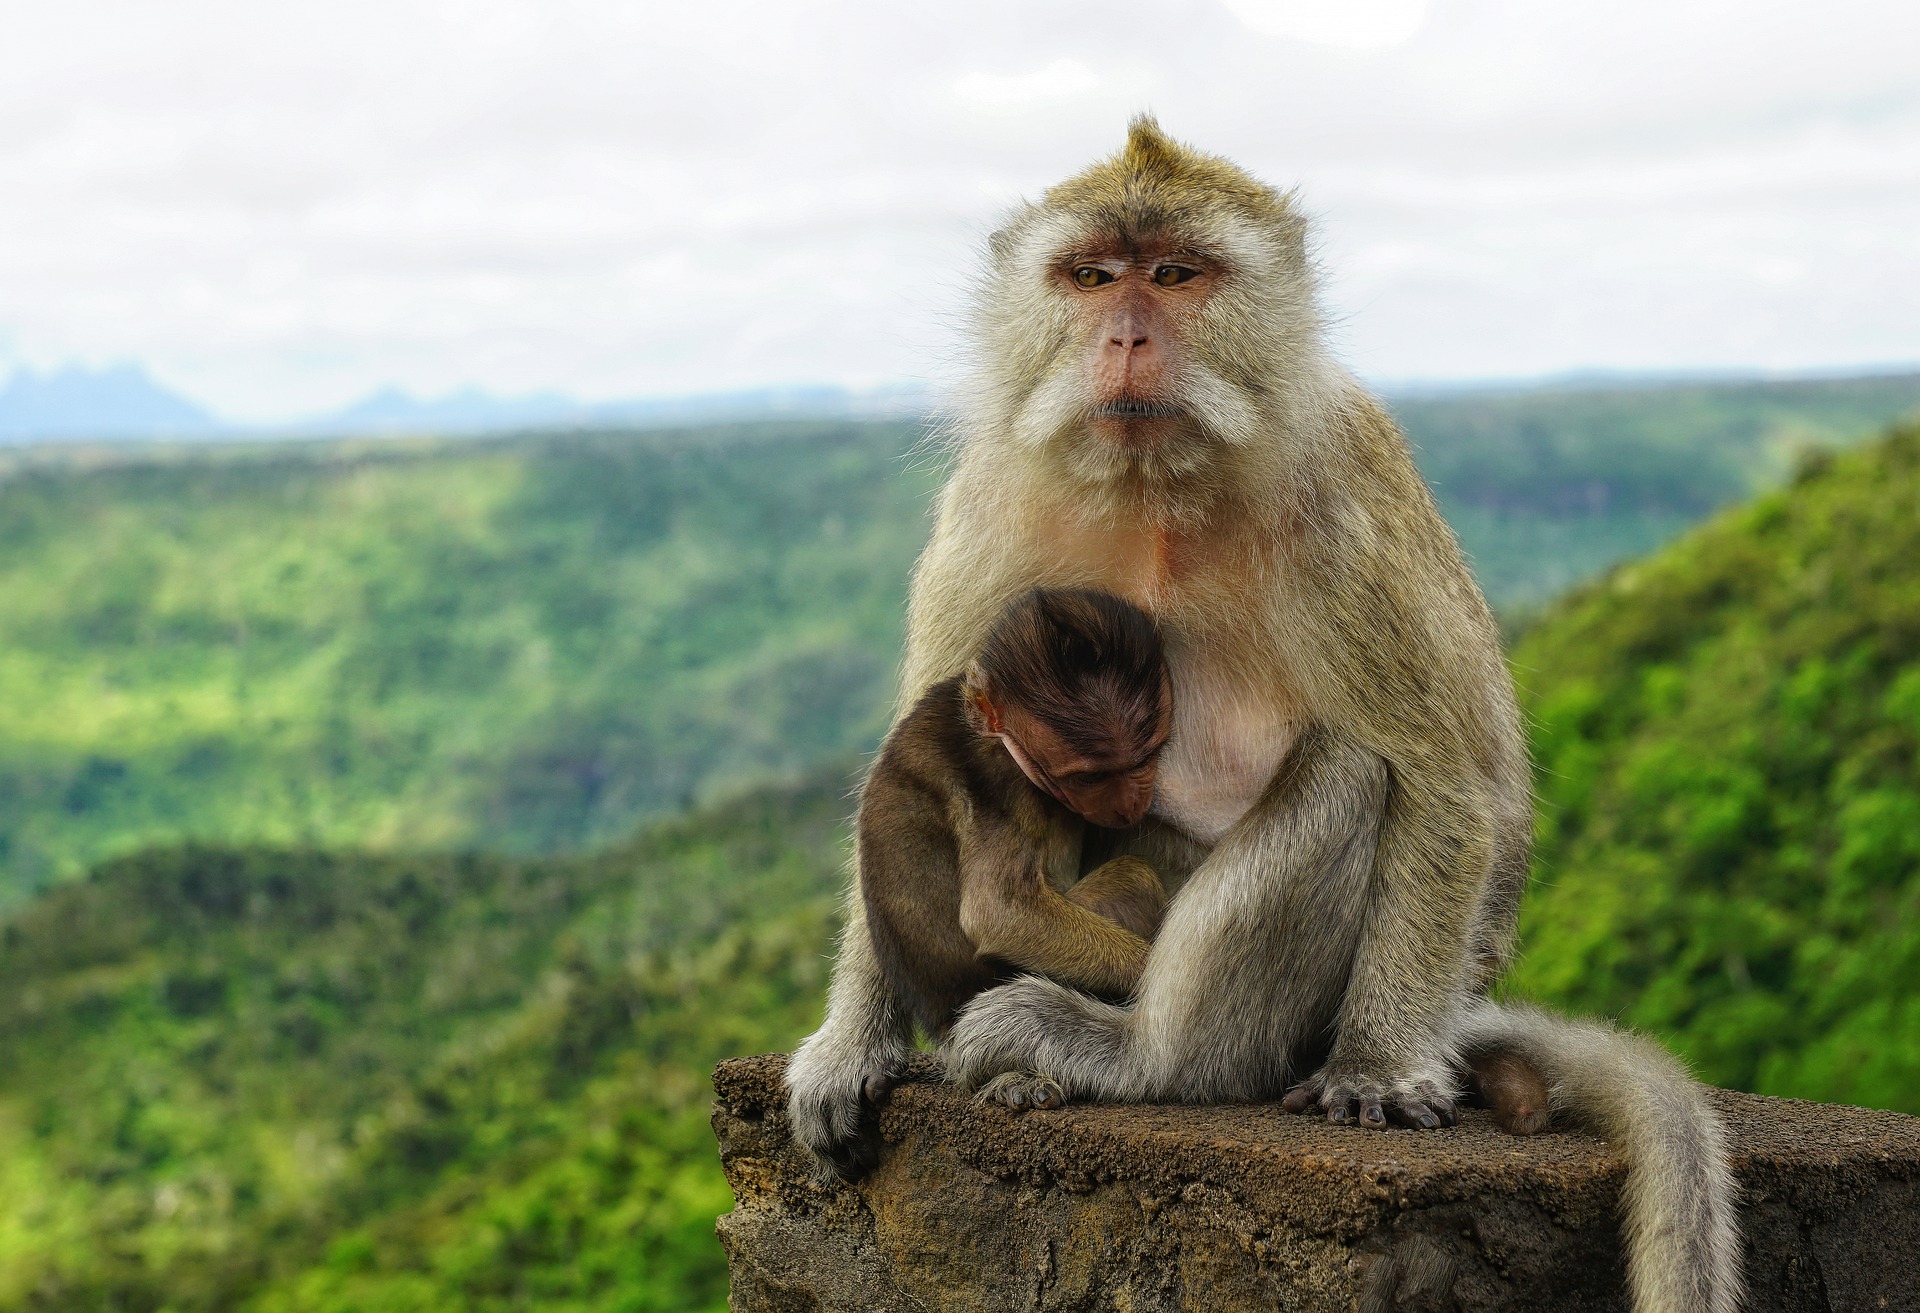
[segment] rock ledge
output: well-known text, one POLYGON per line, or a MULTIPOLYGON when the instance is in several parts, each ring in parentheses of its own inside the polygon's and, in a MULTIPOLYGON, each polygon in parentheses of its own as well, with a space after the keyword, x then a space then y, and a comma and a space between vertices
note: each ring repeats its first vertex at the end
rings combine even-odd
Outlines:
MULTIPOLYGON (((1615 1206, 1625 1169, 1600 1140, 1568 1132, 1516 1140, 1471 1110, 1455 1130, 1365 1132, 1280 1113, 1276 1107, 1082 1107, 1020 1115, 967 1101, 924 1064, 891 1098, 879 1121, 886 1147, 878 1168, 855 1186, 820 1186, 786 1130, 781 1054, 724 1062, 715 1073, 714 1125, 737 1207, 717 1224, 730 1261, 734 1313, 857 1313, 931 1310, 1162 1313, 1430 1310, 1550 1313, 1626 1310, 1615 1206)), ((1736 1151, 1753 1311, 1920 1311, 1920 1118, 1716 1090, 1736 1151)))

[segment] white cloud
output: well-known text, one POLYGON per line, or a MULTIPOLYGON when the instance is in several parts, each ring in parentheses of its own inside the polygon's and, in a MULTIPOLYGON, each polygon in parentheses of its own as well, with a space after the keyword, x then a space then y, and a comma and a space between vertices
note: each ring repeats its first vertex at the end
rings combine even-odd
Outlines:
POLYGON ((1400 45, 1415 35, 1433 7, 1429 0, 1223 0, 1227 9, 1253 32, 1263 35, 1354 49, 1373 49, 1400 45))
POLYGON ((1081 98, 1100 88, 1100 79, 1080 60, 1062 58, 1028 72, 1017 73, 969 72, 953 80, 951 86, 957 98, 972 107, 994 110, 1012 110, 1027 111, 1081 98))
POLYGON ((60 5, 0 2, 0 363, 138 358, 220 408, 268 417, 331 404, 380 383, 632 395, 788 381, 945 376, 974 249, 1000 209, 1116 146, 1129 113, 1150 106, 1172 131, 1300 190, 1318 216, 1342 348, 1363 371, 1397 377, 1507 374, 1587 366, 1829 365, 1920 357, 1920 78, 1920 8, 1867 0, 1813 6, 1711 0, 1275 3, 980 3, 953 7, 725 0, 696 5, 585 0, 290 0, 266 7, 225 0, 72 0, 60 5))

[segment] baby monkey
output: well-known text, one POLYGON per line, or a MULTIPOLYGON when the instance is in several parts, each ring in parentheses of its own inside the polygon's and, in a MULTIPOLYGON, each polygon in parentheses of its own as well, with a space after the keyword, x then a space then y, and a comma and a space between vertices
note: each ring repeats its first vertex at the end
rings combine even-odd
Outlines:
MULTIPOLYGON (((943 1041, 961 1009, 977 994, 1022 972, 1040 974, 1094 994, 1121 999, 1134 991, 1165 907, 1164 886, 1152 866, 1134 857, 1115 858, 1077 879, 1085 824, 1122 829, 1140 822, 1153 802, 1158 760, 1173 723, 1171 685, 1158 629, 1144 612, 1117 597, 1096 591, 1036 589, 1015 600, 1002 614, 966 673, 933 686, 890 732, 866 780, 857 821, 866 920, 880 968, 930 1039, 943 1041)), ((1467 1073, 1474 1091, 1510 1133, 1531 1134, 1546 1127, 1548 1091, 1538 1072, 1512 1054, 1475 1056, 1467 1073)), ((1002 1080, 1019 1101, 1046 1108, 1062 1101, 1052 1081, 1002 1080)))
POLYGON ((880 967, 928 1037, 943 1041, 960 1010, 974 995, 1021 972, 1041 974, 1097 995, 1125 998, 1138 981, 1166 902, 1162 883, 1148 863, 1120 857, 1079 878, 1083 826, 1128 827, 1142 819, 1153 799, 1157 762, 1171 727, 1171 686, 1157 628, 1142 611, 1109 594, 1080 590, 1035 590, 1016 599, 1002 614, 966 673, 937 684, 893 727, 862 789, 857 826, 867 924, 880 967))

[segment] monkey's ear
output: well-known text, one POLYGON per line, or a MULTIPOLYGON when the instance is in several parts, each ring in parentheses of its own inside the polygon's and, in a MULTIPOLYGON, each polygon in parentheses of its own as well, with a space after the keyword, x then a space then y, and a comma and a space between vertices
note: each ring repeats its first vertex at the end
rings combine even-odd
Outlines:
POLYGON ((963 690, 968 718, 978 732, 984 735, 998 737, 1005 734, 999 709, 993 700, 985 673, 977 662, 970 665, 963 679, 963 690))

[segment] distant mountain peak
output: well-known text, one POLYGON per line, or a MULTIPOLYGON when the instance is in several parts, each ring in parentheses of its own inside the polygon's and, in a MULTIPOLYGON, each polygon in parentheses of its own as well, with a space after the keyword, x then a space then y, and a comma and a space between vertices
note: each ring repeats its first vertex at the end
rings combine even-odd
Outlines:
POLYGON ((220 430, 221 422, 201 406, 158 383, 138 363, 122 362, 100 367, 65 365, 44 372, 25 367, 14 370, 0 385, 0 443, 45 439, 110 438, 203 435, 220 430))

